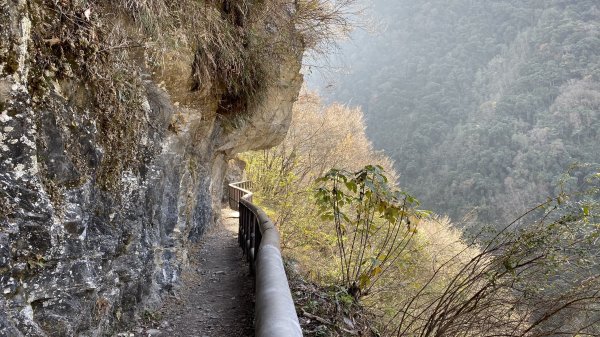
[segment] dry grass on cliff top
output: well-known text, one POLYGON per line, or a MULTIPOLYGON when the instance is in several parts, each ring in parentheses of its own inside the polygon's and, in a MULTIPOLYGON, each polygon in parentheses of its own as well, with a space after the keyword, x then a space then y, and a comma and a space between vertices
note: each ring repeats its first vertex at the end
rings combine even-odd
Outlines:
POLYGON ((288 56, 300 57, 305 50, 325 54, 335 46, 338 39, 348 35, 357 24, 361 12, 356 0, 316 0, 304 1, 282 0, 253 1, 249 0, 174 1, 158 0, 120 0, 120 5, 136 22, 144 35, 151 38, 152 53, 149 58, 162 69, 169 68, 165 61, 172 63, 180 59, 174 56, 174 52, 180 52, 187 67, 191 66, 191 90, 205 94, 217 92, 225 94, 229 100, 255 100, 264 88, 276 80, 279 64, 288 56), (190 64, 190 50, 193 56, 190 64))
MULTIPOLYGON (((203 118, 214 117, 215 112, 230 116, 242 115, 253 104, 258 104, 264 89, 278 80, 279 66, 286 57, 301 57, 304 48, 318 49, 332 42, 333 32, 343 34, 348 32, 350 24, 345 16, 351 12, 345 10, 354 0, 332 1, 326 0, 304 1, 278 0, 253 1, 247 0, 178 1, 156 0, 121 0, 114 2, 71 0, 50 0, 31 3, 31 14, 34 30, 32 34, 34 63, 31 70, 30 90, 42 102, 51 102, 45 97, 54 91, 60 92, 80 110, 89 109, 102 135, 98 140, 107 151, 103 157, 98 178, 106 190, 118 187, 121 172, 136 169, 143 160, 142 136, 150 128, 159 129, 162 125, 149 125, 143 108, 144 88, 141 74, 150 73, 157 84, 168 92, 172 100, 188 107, 200 108, 203 118)), ((79 170, 88 175, 86 165, 80 165, 79 170)))
POLYGON ((278 78, 278 65, 291 55, 301 56, 302 44, 292 21, 280 1, 206 1, 202 2, 186 0, 176 2, 157 0, 121 0, 121 7, 134 21, 143 37, 148 48, 148 61, 156 70, 159 75, 178 85, 184 80, 185 88, 179 87, 193 97, 187 102, 204 97, 217 97, 221 103, 219 112, 224 115, 244 113, 249 106, 259 101, 266 88, 278 78))

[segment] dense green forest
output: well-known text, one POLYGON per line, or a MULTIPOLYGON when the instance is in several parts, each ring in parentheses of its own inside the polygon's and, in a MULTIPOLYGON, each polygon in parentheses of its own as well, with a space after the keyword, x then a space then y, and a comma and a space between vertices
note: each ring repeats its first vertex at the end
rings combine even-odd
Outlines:
MULTIPOLYGON (((574 163, 598 163, 600 159, 600 3, 596 0, 423 0, 375 0, 368 2, 375 22, 380 23, 375 32, 359 31, 352 41, 343 45, 340 52, 344 71, 326 76, 326 83, 334 89, 322 91, 328 100, 362 106, 366 117, 368 134, 376 148, 384 149, 393 160, 400 177, 400 184, 419 197, 425 207, 458 219, 469 213, 474 214, 483 222, 505 222, 556 191, 561 175, 574 163)), ((582 183, 586 175, 585 169, 571 180, 571 184, 582 183)), ((312 85, 319 81, 313 78, 312 85)))
POLYGON ((243 154, 246 178, 253 182, 254 201, 272 218, 280 233, 282 251, 295 275, 293 283, 301 282, 294 293, 298 312, 309 313, 303 325, 305 336, 357 336, 418 336, 600 336, 600 272, 600 217, 600 166, 583 168, 596 173, 583 181, 585 188, 576 194, 563 193, 547 200, 534 211, 523 215, 520 221, 497 229, 487 228, 467 235, 443 216, 437 216, 421 208, 418 200, 398 187, 390 159, 374 149, 366 134, 362 111, 337 104, 325 106, 316 94, 303 92, 294 106, 292 122, 284 141, 274 148, 243 154), (326 317, 333 321, 320 321, 308 322, 314 317, 326 317), (358 329, 348 317, 356 318, 362 325, 358 329))

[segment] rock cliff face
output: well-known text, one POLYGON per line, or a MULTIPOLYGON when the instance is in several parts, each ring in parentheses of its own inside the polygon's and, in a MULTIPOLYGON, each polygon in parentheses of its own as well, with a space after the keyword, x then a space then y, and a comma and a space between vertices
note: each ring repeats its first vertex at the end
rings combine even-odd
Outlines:
MULTIPOLYGON (((228 89, 215 84, 215 90, 188 92, 194 52, 177 54, 177 71, 163 65, 148 64, 151 52, 119 47, 132 41, 145 46, 148 40, 144 29, 133 28, 137 21, 127 10, 98 2, 0 0, 0 336, 89 336, 110 335, 116 326, 124 325, 158 302, 162 293, 177 286, 180 272, 186 265, 188 243, 197 239, 217 220, 227 162, 236 152, 273 146, 284 137, 291 118, 291 106, 297 96, 302 80, 300 70, 301 47, 288 49, 275 61, 268 81, 251 104, 240 104, 246 108, 228 115, 218 113, 228 89), (121 40, 107 41, 118 27, 121 40)), ((240 18, 227 16, 228 2, 215 1, 210 9, 221 13, 223 22, 240 18)), ((279 27, 262 37, 275 39, 284 27, 279 27)))

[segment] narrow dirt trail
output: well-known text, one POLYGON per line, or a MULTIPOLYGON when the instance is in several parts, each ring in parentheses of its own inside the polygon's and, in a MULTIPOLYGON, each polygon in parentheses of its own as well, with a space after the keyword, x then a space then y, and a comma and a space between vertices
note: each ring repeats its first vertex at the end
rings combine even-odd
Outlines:
POLYGON ((220 337, 253 336, 253 282, 249 275, 249 268, 237 243, 238 213, 229 209, 222 209, 222 224, 210 229, 198 245, 190 251, 190 266, 182 275, 183 285, 177 293, 177 296, 166 299, 162 307, 158 312, 163 323, 152 335, 163 337, 177 336, 186 337, 220 337))

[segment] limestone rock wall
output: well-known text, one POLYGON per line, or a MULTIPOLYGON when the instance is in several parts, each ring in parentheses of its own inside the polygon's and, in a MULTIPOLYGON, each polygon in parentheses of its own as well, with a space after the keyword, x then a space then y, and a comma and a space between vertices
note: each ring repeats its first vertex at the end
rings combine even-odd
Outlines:
MULTIPOLYGON (((268 88, 264 100, 254 105, 244 122, 232 128, 218 113, 219 96, 205 97, 187 106, 173 101, 171 88, 185 89, 185 81, 166 83, 149 69, 141 67, 127 73, 131 79, 117 86, 111 97, 127 103, 124 109, 118 109, 102 96, 104 86, 115 81, 108 77, 106 83, 72 74, 54 78, 54 72, 68 72, 68 64, 56 70, 44 63, 43 53, 56 47, 51 36, 38 36, 36 13, 44 1, 0 0, 0 336, 109 336, 117 326, 124 325, 160 301, 160 295, 177 287, 180 272, 186 265, 189 243, 197 238, 218 219, 227 162, 236 152, 273 146, 279 142, 287 130, 291 116, 291 106, 297 96, 302 79, 299 73, 301 51, 282 60, 278 80, 268 88)), ((66 46, 59 45, 67 57, 66 46)), ((79 18, 85 22, 87 13, 79 18)))

